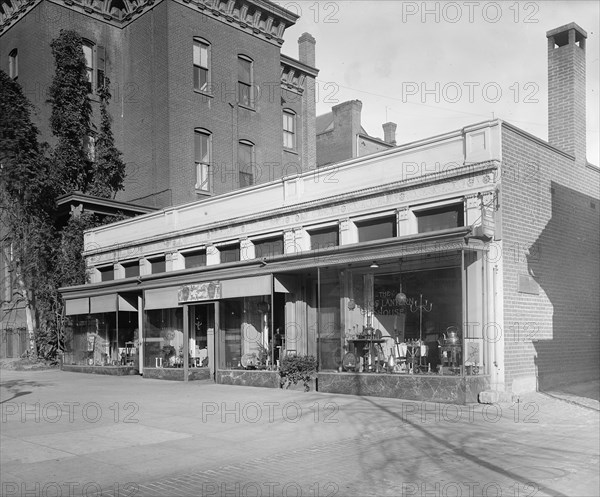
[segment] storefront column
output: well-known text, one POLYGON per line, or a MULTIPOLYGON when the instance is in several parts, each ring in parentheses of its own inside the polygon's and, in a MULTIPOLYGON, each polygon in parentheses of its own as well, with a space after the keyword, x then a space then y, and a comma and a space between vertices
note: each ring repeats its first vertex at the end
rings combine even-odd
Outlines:
POLYGON ((189 305, 183 305, 183 368, 184 382, 188 382, 189 362, 189 335, 190 337, 189 329, 189 305))
MULTIPOLYGON (((215 341, 215 330, 220 330, 220 303, 215 301, 214 306, 214 328, 207 328, 207 350, 209 361, 209 367, 210 375, 211 379, 215 380, 216 365, 217 359, 217 351, 215 341)), ((219 350, 219 355, 223 354, 222 347, 219 350)))
POLYGON ((140 374, 143 374, 144 360, 144 338, 145 334, 144 323, 143 298, 140 294, 138 297, 138 370, 140 374))

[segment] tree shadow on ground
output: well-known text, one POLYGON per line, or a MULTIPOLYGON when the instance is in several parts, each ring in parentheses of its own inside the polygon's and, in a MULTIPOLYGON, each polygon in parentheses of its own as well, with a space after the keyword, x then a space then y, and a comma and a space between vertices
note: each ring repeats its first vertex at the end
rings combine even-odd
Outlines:
POLYGON ((52 384, 48 382, 41 382, 29 380, 22 380, 18 379, 16 380, 11 380, 0 382, 0 387, 7 390, 10 396, 9 398, 1 400, 0 404, 14 400, 16 398, 31 394, 34 391, 31 389, 38 387, 50 386, 52 384))

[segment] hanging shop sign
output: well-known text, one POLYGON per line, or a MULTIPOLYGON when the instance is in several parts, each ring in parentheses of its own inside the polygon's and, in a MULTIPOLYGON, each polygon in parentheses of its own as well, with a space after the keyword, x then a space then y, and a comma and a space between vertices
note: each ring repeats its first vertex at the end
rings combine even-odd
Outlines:
POLYGON ((221 298, 222 290, 221 281, 209 281, 211 282, 206 282, 184 285, 179 288, 178 297, 179 302, 186 302, 205 301, 219 299, 221 298))

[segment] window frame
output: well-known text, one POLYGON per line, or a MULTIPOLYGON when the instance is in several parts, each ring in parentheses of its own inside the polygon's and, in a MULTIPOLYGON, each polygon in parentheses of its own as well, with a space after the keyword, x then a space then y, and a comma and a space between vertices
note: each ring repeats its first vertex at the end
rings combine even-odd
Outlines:
POLYGON ((204 128, 194 128, 194 159, 195 181, 194 186, 197 192, 207 194, 212 192, 211 170, 213 153, 212 148, 212 132, 204 128), (196 136, 198 135, 206 137, 208 161, 198 160, 198 154, 196 136))
POLYGON ((15 48, 10 51, 8 56, 9 60, 9 77, 14 80, 18 80, 18 50, 19 49, 15 48))
POLYGON ((238 175, 239 187, 242 188, 253 186, 256 184, 254 171, 255 165, 255 144, 251 141, 242 139, 238 141, 238 154, 237 158, 238 166, 238 175), (248 166, 248 164, 241 164, 240 159, 240 152, 242 146, 250 147, 250 154, 251 156, 249 165, 250 167, 250 171, 241 170, 242 168, 248 166), (243 175, 247 175, 251 180, 247 184, 243 184, 242 177, 247 177, 243 175))
POLYGON ((206 39, 199 37, 194 37, 193 40, 192 61, 193 65, 193 83, 194 91, 210 95, 211 81, 211 44, 206 39), (204 47, 206 48, 206 67, 202 66, 202 57, 200 53, 200 62, 197 65, 195 58, 195 50, 197 44, 200 50, 204 47), (196 70, 197 71, 206 70, 206 79, 205 88, 204 90, 200 84, 200 77, 198 77, 198 88, 196 85, 196 70))
POLYGON ((97 93, 104 84, 105 79, 106 61, 106 52, 105 47, 101 46, 86 38, 82 38, 82 48, 86 65, 86 73, 88 81, 88 93, 97 93), (88 61, 86 54, 86 48, 88 48, 90 56, 88 61))
POLYGON ((251 57, 242 54, 238 54, 237 59, 238 60, 237 91, 238 104, 244 107, 254 109, 254 97, 253 93, 254 81, 254 61, 251 57), (249 63, 249 81, 243 81, 240 76, 241 63, 249 63), (247 92, 247 98, 243 93, 247 92), (243 88, 245 92, 241 92, 243 88))
POLYGON ((283 109, 283 145, 284 149, 289 150, 296 150, 297 138, 297 113, 290 109, 283 109), (291 123, 291 130, 286 128, 286 117, 288 118, 288 122, 291 123), (291 146, 286 145, 286 137, 290 137, 291 142, 291 146))

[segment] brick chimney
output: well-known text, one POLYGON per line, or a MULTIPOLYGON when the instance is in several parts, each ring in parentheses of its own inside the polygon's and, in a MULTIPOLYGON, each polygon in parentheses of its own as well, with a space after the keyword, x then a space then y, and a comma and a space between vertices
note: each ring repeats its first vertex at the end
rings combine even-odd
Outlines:
POLYGON ((384 133, 384 140, 385 142, 394 146, 396 145, 396 134, 397 124, 392 122, 388 122, 382 125, 384 133))
POLYGON ((311 67, 315 67, 316 60, 315 55, 315 49, 316 41, 314 37, 308 33, 304 32, 298 39, 299 49, 299 61, 311 67))
POLYGON ((586 162, 586 111, 585 107, 586 97, 586 79, 585 48, 587 33, 575 23, 571 23, 546 32, 548 43, 548 117, 549 123, 548 140, 550 144, 574 156, 578 162, 586 162))
POLYGON ((332 107, 334 126, 335 131, 337 135, 344 138, 343 148, 346 149, 344 158, 357 157, 358 155, 356 136, 361 132, 361 118, 362 102, 358 99, 344 102, 332 107))

